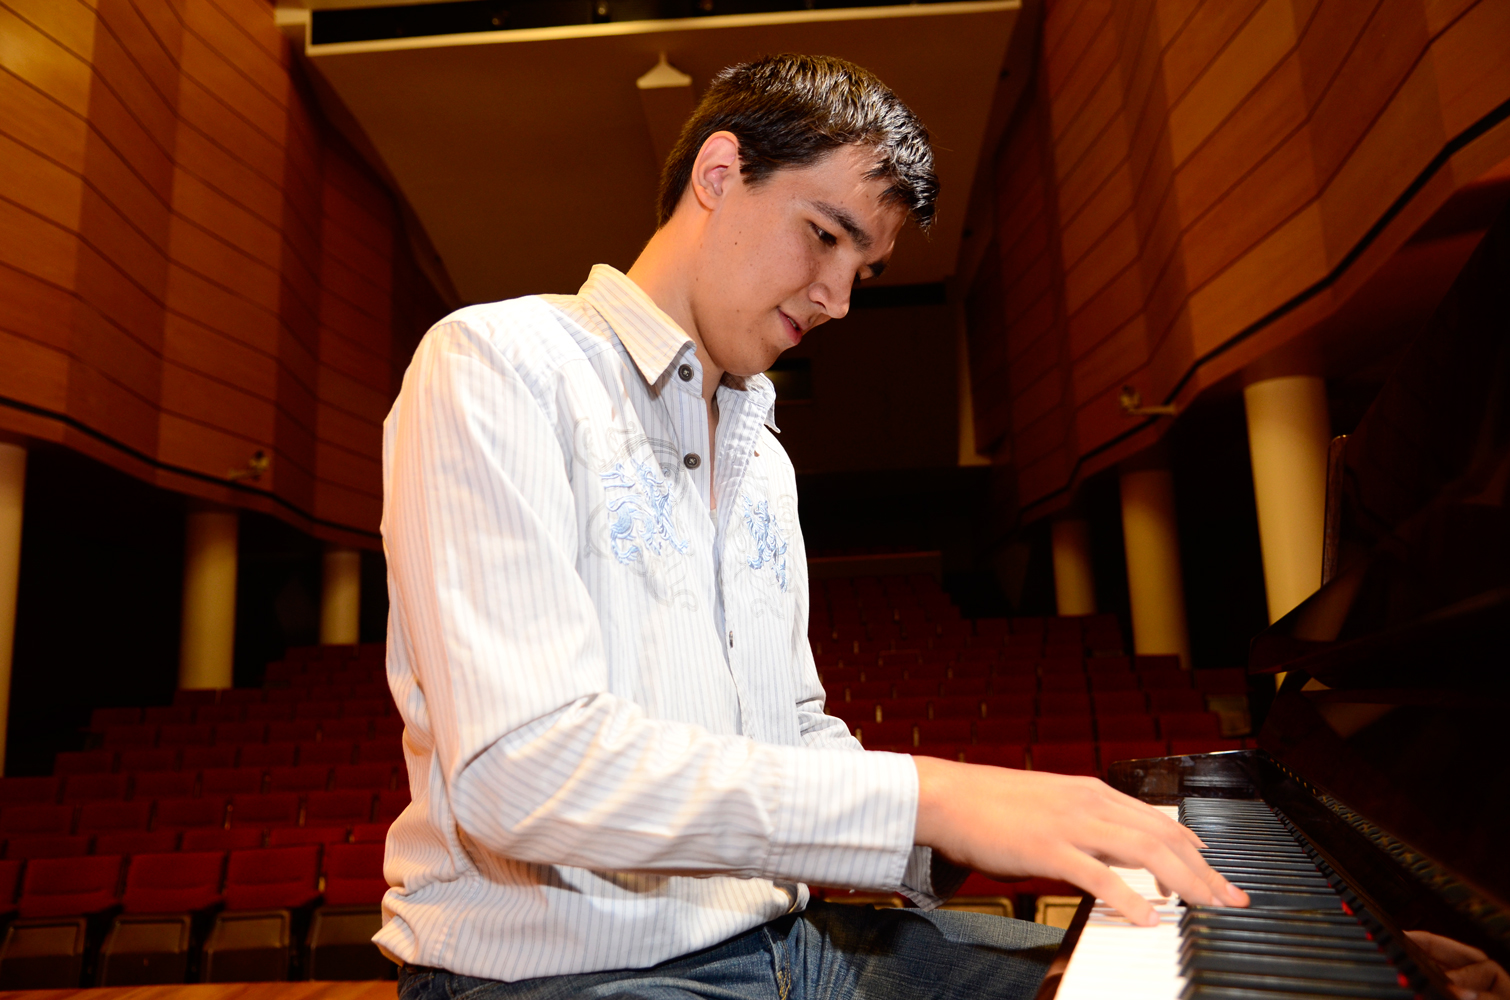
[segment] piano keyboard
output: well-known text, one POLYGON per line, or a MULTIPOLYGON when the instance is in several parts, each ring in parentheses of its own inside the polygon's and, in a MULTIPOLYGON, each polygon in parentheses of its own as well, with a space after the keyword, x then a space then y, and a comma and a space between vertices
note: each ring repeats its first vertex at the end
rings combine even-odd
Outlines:
POLYGON ((1161 919, 1157 928, 1134 926, 1097 899, 1056 992, 1059 1000, 1099 1000, 1112 996, 1134 1000, 1311 1000, 1342 997, 1363 1000, 1410 1000, 1421 992, 1401 970, 1415 970, 1348 890, 1334 888, 1330 870, 1308 848, 1283 818, 1262 802, 1188 798, 1180 808, 1159 807, 1197 832, 1207 846, 1202 853, 1213 867, 1250 894, 1250 908, 1185 907, 1177 897, 1163 897, 1149 872, 1115 869, 1130 886, 1152 902, 1161 919))

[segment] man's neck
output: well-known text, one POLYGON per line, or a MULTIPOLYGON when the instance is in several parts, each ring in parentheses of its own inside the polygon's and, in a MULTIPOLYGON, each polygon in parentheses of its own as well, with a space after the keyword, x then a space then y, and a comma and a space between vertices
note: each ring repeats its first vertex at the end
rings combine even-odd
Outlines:
POLYGON ((702 370, 702 396, 710 405, 725 372, 708 353, 699 330, 692 304, 692 286, 696 279, 687 262, 687 254, 678 248, 687 235, 674 230, 678 220, 674 219, 652 237, 627 274, 693 341, 702 370))

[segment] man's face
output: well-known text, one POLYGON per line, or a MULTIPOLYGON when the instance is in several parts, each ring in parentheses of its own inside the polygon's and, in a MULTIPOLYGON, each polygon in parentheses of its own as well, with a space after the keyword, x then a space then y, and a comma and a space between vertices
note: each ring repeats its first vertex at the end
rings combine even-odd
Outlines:
POLYGON ((813 164, 777 170, 752 187, 737 171, 729 171, 722 194, 707 223, 696 261, 692 308, 698 331, 711 361, 734 375, 749 375, 766 370, 782 352, 796 345, 813 326, 846 315, 854 282, 878 275, 890 257, 906 215, 902 208, 880 201, 887 182, 865 177, 876 162, 873 150, 847 145, 813 164))

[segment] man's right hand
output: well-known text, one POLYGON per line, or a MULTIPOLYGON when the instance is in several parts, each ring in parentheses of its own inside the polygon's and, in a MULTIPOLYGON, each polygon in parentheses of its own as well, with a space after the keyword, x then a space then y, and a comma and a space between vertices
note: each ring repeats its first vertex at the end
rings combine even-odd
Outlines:
POLYGON ((1152 926, 1160 920, 1151 903, 1130 889, 1108 866, 1150 870, 1160 884, 1194 904, 1247 906, 1248 895, 1211 868, 1198 852, 1204 846, 1195 833, 1151 807, 1113 789, 1098 779, 966 764, 919 756, 914 758, 919 778, 919 803, 915 842, 935 849, 951 861, 989 876, 1010 877, 1033 876, 1065 880, 1106 901, 1134 923, 1152 926))

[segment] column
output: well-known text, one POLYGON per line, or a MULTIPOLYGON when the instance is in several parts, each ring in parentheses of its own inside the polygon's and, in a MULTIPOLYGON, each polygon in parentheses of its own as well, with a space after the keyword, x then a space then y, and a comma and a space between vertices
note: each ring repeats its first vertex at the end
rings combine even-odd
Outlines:
POLYGON ((1167 467, 1127 467, 1120 473, 1120 497, 1135 653, 1142 654, 1177 654, 1186 670, 1191 664, 1172 476, 1167 467))
POLYGON ((360 551, 353 549, 328 545, 324 551, 320 640, 322 644, 352 645, 358 643, 360 614, 360 551))
POLYGON ((27 451, 23 447, 9 443, 0 443, 0 773, 3 773, 8 723, 8 714, 22 536, 22 522, 27 451))
POLYGON ((1269 620, 1277 621, 1319 588, 1323 555, 1327 457, 1331 434, 1324 379, 1313 376, 1288 376, 1255 382, 1244 389, 1244 394, 1269 620))
POLYGON ((1052 551, 1057 609, 1058 615, 1090 615, 1096 612, 1094 576, 1091 560, 1088 521, 1079 517, 1067 516, 1054 519, 1051 528, 1052 551))
POLYGON ((232 687, 236 612, 238 512, 233 509, 202 503, 192 503, 186 517, 185 556, 179 676, 179 688, 223 688, 232 687))

